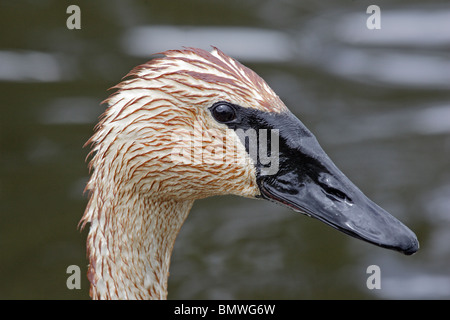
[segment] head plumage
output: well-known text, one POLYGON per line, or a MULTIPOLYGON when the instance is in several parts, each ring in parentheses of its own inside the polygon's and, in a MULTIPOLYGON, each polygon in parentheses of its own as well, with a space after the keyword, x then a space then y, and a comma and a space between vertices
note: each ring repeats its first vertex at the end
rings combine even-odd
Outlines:
POLYGON ((287 110, 284 104, 264 80, 252 70, 227 55, 215 47, 211 52, 196 48, 186 48, 179 50, 170 50, 160 53, 164 57, 156 58, 135 68, 127 75, 129 79, 116 86, 120 89, 131 86, 138 79, 159 83, 162 89, 165 85, 174 91, 181 91, 180 99, 194 97, 198 95, 201 101, 202 91, 209 97, 213 94, 212 89, 223 96, 227 95, 236 103, 242 102, 242 106, 270 112, 279 112, 287 110))

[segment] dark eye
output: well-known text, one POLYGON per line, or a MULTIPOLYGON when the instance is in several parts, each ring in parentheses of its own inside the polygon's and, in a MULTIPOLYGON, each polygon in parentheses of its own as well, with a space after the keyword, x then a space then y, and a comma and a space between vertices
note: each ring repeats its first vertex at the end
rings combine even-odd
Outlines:
POLYGON ((224 123, 229 122, 235 119, 236 119, 236 114, 235 110, 232 105, 225 103, 217 103, 212 107, 211 112, 214 118, 219 122, 224 123))

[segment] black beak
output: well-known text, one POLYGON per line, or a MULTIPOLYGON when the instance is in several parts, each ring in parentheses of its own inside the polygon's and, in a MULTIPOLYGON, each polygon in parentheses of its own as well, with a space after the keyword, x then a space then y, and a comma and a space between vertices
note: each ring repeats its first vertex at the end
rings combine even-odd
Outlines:
MULTIPOLYGON (((333 227, 349 235, 382 247, 399 251, 409 255, 415 253, 419 247, 418 239, 413 232, 398 220, 369 199, 339 170, 323 150, 311 132, 292 113, 285 113, 274 115, 266 114, 263 119, 264 127, 270 129, 277 129, 278 137, 278 170, 272 174, 263 174, 263 166, 257 161, 258 176, 257 180, 262 198, 270 200, 320 220, 333 227)), ((273 149, 271 157, 275 154, 273 149)))

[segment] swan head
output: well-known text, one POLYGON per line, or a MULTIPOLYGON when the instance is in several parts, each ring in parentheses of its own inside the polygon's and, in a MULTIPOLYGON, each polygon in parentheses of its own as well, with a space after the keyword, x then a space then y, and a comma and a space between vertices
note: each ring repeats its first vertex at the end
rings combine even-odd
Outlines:
POLYGON ((89 142, 94 144, 92 152, 96 154, 90 163, 95 168, 103 155, 101 161, 111 161, 109 168, 116 168, 115 179, 120 179, 122 188, 132 188, 139 193, 156 195, 159 197, 183 199, 198 199, 214 195, 233 194, 250 197, 259 196, 259 189, 256 182, 256 168, 237 135, 231 130, 225 121, 219 121, 235 106, 244 109, 256 109, 267 112, 279 112, 287 109, 281 101, 263 80, 255 73, 216 49, 212 53, 198 49, 164 51, 164 57, 154 59, 132 70, 124 81, 113 88, 118 90, 105 101, 109 106, 98 126, 98 130, 89 142))
POLYGON ((125 192, 164 199, 194 200, 215 195, 232 194, 272 201, 317 219, 347 234, 376 245, 409 254, 416 252, 419 246, 415 234, 398 220, 366 197, 334 164, 321 147, 314 136, 297 117, 293 115, 265 81, 254 72, 215 48, 210 52, 199 49, 188 48, 163 52, 163 57, 157 58, 132 70, 116 88, 116 92, 106 100, 109 106, 90 141, 93 145, 91 166, 95 168, 87 188, 94 189, 98 183, 120 184, 121 192, 125 192), (96 167, 108 168, 112 178, 105 183, 106 173, 96 167))

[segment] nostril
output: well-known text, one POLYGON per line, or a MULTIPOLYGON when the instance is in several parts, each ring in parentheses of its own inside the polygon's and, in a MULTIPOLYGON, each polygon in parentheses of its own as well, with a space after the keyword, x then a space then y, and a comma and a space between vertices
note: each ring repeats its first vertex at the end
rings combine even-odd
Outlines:
POLYGON ((320 184, 325 195, 333 200, 344 201, 351 203, 352 203, 352 199, 343 192, 339 190, 332 187, 328 186, 324 184, 320 184))

